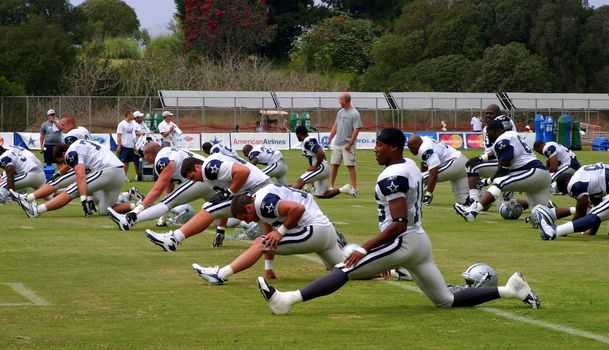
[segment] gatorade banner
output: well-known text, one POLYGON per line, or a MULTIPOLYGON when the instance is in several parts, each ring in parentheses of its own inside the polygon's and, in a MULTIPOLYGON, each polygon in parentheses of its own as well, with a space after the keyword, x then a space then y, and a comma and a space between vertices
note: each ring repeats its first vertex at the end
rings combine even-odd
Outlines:
POLYGON ((245 145, 249 144, 253 146, 257 145, 270 147, 279 150, 287 150, 290 146, 290 133, 231 133, 231 141, 230 148, 237 151, 241 151, 245 145))
POLYGON ((456 149, 465 148, 465 141, 464 134, 462 133, 440 132, 442 133, 437 133, 438 135, 438 140, 443 143, 448 145, 451 146, 456 149))

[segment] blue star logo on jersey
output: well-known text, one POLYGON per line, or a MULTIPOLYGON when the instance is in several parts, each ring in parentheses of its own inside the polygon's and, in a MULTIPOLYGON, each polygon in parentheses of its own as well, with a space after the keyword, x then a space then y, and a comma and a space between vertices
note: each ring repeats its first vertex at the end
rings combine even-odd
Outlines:
POLYGON ((390 185, 387 186, 387 189, 392 193, 396 193, 398 191, 399 187, 400 186, 396 185, 392 180, 390 184, 390 185))
POLYGON ((498 145, 498 149, 501 150, 505 149, 507 145, 505 143, 501 143, 498 145))
POLYGON ((166 166, 167 164, 166 163, 162 163, 160 162, 157 167, 160 169, 158 170, 163 170, 166 166))

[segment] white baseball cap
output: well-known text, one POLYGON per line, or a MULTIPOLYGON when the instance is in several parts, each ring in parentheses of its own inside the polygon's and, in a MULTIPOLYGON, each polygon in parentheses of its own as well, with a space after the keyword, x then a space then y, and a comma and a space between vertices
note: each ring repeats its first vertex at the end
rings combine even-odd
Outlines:
POLYGON ((174 114, 169 111, 164 111, 162 114, 163 117, 169 116, 173 116, 174 114))
POLYGON ((54 110, 55 109, 50 109, 47 111, 47 115, 54 115, 56 114, 54 110))
POLYGON ((145 116, 144 115, 143 113, 139 111, 137 111, 133 112, 133 114, 134 118, 141 117, 145 116))

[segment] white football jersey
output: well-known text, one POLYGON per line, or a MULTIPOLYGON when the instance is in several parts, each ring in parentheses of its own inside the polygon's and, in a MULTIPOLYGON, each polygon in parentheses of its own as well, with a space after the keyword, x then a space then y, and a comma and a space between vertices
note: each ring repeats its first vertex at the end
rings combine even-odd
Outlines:
POLYGON ((531 149, 527 144, 523 137, 514 131, 507 131, 500 135, 496 140, 493 146, 493 151, 496 156, 498 161, 510 160, 510 170, 522 170, 530 168, 545 168, 541 162, 536 158, 531 149))
POLYGON ((15 174, 21 174, 26 173, 33 170, 43 170, 40 162, 35 155, 28 150, 18 146, 8 146, 4 147, 6 151, 0 155, 0 168, 5 169, 9 165, 13 165, 15 168, 15 174))
POLYGON ((65 134, 62 134, 62 139, 65 144, 70 145, 76 141, 82 139, 87 140, 91 140, 92 138, 89 132, 85 127, 79 126, 69 131, 65 134))
POLYGON ((111 150, 92 140, 83 140, 81 139, 71 144, 65 154, 65 162, 69 167, 73 168, 78 164, 83 164, 87 170, 93 171, 97 171, 112 168, 123 167, 123 164, 111 150))
POLYGON ((260 170, 260 169, 240 158, 227 156, 217 153, 216 153, 209 156, 204 164, 203 175, 203 181, 209 184, 214 190, 223 189, 225 190, 229 188, 232 183, 232 164, 237 163, 242 164, 250 169, 250 173, 246 182, 238 192, 239 193, 245 193, 245 192, 253 194, 262 184, 270 180, 270 178, 260 170))
POLYGON ((312 225, 330 225, 330 221, 323 213, 314 200, 314 196, 302 191, 285 186, 272 184, 264 187, 256 192, 254 204, 257 215, 262 221, 276 227, 280 226, 284 222, 285 218, 278 213, 278 207, 280 202, 284 200, 296 202, 305 207, 305 211, 297 224, 297 228, 306 227, 312 225))
POLYGON ((165 147, 160 150, 155 158, 154 165, 155 174, 159 175, 162 171, 171 161, 175 161, 175 166, 174 171, 172 175, 172 180, 181 183, 189 180, 181 176, 181 169, 184 159, 191 157, 194 157, 205 161, 206 158, 198 154, 185 150, 172 147, 165 147))
POLYGON ((427 169, 433 169, 450 160, 455 159, 461 156, 461 152, 450 146, 442 143, 436 140, 426 136, 421 137, 422 143, 417 154, 423 165, 427 167, 427 169))
POLYGON ((582 198, 585 195, 594 198, 601 198, 607 195, 607 181, 606 174, 609 169, 609 165, 600 162, 598 163, 584 166, 578 169, 571 178, 568 184, 567 189, 570 196, 578 200, 582 198))
POLYGON ((227 156, 239 157, 240 158, 236 151, 226 146, 220 144, 216 144, 211 147, 210 151, 210 155, 217 153, 227 156))
MULTIPOLYGON (((485 149, 485 153, 492 152, 493 150, 492 148, 493 144, 489 139, 487 133, 487 127, 485 126, 482 131, 485 149)), ((508 123, 510 123, 512 128, 508 131, 517 131, 516 125, 510 117, 506 115, 499 115, 501 116, 497 116, 494 120, 498 120, 504 122, 504 125, 508 123)))
POLYGON ((282 153, 278 150, 263 146, 256 145, 258 146, 254 146, 248 155, 249 160, 251 161, 255 158, 258 158, 258 163, 264 165, 273 164, 283 159, 282 153))
POLYGON ((161 135, 159 134, 148 133, 146 134, 138 137, 138 138, 135 145, 135 150, 137 151, 141 150, 142 152, 147 143, 153 142, 158 143, 156 144, 162 145, 162 141, 163 139, 161 135))
POLYGON ((424 232, 422 228, 422 203, 423 191, 422 175, 414 161, 405 157, 402 163, 391 165, 385 168, 378 177, 375 189, 375 197, 378 204, 378 213, 379 227, 381 231, 385 230, 394 220, 390 213, 389 202, 394 199, 402 197, 406 198, 408 207, 408 221, 407 230, 402 235, 408 233, 420 233, 424 232))
POLYGON ((313 165, 313 159, 317 157, 317 152, 319 149, 323 149, 321 145, 316 138, 311 136, 307 136, 302 142, 302 155, 308 159, 309 163, 309 165, 313 165))
POLYGON ((561 145, 555 142, 551 141, 546 143, 545 144, 541 153, 548 159, 555 155, 557 156, 558 166, 565 165, 570 165, 573 158, 576 158, 576 155, 572 151, 561 145))

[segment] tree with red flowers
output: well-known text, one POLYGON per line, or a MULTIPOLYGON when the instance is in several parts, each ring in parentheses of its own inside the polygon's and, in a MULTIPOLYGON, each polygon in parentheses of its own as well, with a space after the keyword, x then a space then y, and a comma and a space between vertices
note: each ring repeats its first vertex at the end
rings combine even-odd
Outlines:
POLYGON ((217 59, 228 59, 252 53, 256 47, 268 42, 273 38, 274 28, 267 23, 268 15, 266 0, 186 0, 184 11, 184 34, 187 42, 186 49, 217 59))

